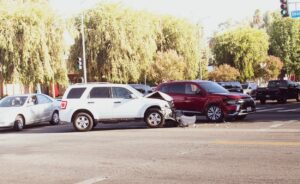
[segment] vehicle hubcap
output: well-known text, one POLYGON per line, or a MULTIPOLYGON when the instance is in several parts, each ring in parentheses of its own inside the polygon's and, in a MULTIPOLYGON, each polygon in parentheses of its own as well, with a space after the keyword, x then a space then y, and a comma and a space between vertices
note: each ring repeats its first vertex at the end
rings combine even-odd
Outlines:
POLYGON ((149 125, 150 123, 152 126, 156 126, 160 124, 161 122, 161 115, 157 113, 151 113, 148 118, 149 125))
POLYGON ((209 119, 213 120, 217 120, 221 117, 222 113, 220 108, 216 106, 212 106, 208 109, 207 114, 209 119))
POLYGON ((82 129, 86 129, 89 125, 90 124, 89 119, 85 116, 79 116, 76 121, 77 128, 78 127, 82 129))

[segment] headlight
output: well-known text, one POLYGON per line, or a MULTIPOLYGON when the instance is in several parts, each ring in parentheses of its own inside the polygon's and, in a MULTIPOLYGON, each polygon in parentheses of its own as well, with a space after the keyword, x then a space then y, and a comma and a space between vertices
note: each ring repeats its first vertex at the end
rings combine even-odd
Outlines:
POLYGON ((226 103, 230 105, 236 105, 237 103, 237 101, 235 100, 229 99, 224 101, 226 102, 226 103))

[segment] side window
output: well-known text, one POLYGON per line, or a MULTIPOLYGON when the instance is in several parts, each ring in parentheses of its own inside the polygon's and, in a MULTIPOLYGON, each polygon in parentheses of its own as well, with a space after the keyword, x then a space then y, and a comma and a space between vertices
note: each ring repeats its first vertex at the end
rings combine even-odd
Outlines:
POLYGON ((164 93, 169 93, 169 85, 166 85, 162 86, 160 91, 164 93))
POLYGON ((36 95, 32 95, 34 96, 29 97, 28 102, 28 104, 34 105, 38 104, 38 100, 36 95))
POLYGON ((86 89, 87 88, 72 88, 69 92, 67 96, 67 99, 79 99, 82 95, 86 89))
POLYGON ((186 84, 185 87, 185 94, 193 94, 191 95, 197 94, 198 91, 199 93, 200 89, 194 84, 186 84))
POLYGON ((110 88, 108 87, 94 87, 90 92, 90 98, 110 98, 111 94, 110 96, 110 88))
POLYGON ((169 89, 169 93, 172 93, 185 94, 185 84, 172 84, 169 89))
POLYGON ((121 87, 114 87, 112 88, 113 94, 113 98, 123 98, 127 99, 130 98, 131 93, 132 94, 128 89, 121 87))
POLYGON ((40 95, 37 96, 38 100, 38 103, 41 104, 51 103, 52 101, 47 97, 40 95))

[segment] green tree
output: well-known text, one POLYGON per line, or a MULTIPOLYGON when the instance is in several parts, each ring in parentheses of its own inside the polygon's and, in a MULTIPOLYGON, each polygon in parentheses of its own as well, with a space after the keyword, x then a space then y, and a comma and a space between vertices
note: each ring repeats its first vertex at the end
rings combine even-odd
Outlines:
MULTIPOLYGON (((156 55, 172 50, 176 51, 179 57, 182 57, 185 64, 184 67, 185 74, 184 78, 191 79, 196 77, 198 70, 200 56, 198 30, 196 26, 184 20, 169 17, 154 15, 141 11, 136 11, 123 7, 118 4, 100 4, 85 13, 85 32, 86 36, 85 40, 87 53, 86 51, 88 78, 89 81, 101 81, 105 80, 113 82, 125 83, 142 81, 145 76, 155 76, 149 69, 155 61, 156 55)), ((69 60, 73 68, 76 64, 76 59, 82 55, 82 39, 79 33, 74 45, 72 46, 69 60)), ((75 19, 75 25, 80 25, 80 16, 75 19)))
POLYGON ((277 79, 280 73, 281 73, 281 69, 283 68, 283 63, 280 59, 280 58, 273 56, 268 56, 265 62, 259 64, 255 66, 256 76, 257 77, 261 77, 265 79, 267 81, 273 79, 277 79))
POLYGON ((186 64, 183 57, 177 54, 177 52, 173 50, 169 50, 165 52, 158 52, 155 58, 155 60, 150 69, 150 76, 151 81, 158 83, 170 80, 181 80, 185 78, 185 66, 186 64))
POLYGON ((0 56, 1 72, 3 79, 7 82, 20 82, 27 85, 34 85, 38 83, 49 83, 52 81, 58 82, 65 85, 67 81, 67 75, 65 63, 63 57, 65 47, 63 43, 63 23, 55 14, 46 1, 40 1, 36 2, 32 1, 20 2, 16 1, 10 2, 5 1, 0 4, 0 56))
POLYGON ((229 64, 229 65, 238 69, 241 75, 240 78, 243 81, 253 78, 255 73, 253 66, 264 61, 267 56, 268 49, 269 47, 268 36, 265 31, 251 28, 239 28, 232 31, 226 32, 222 34, 217 35, 213 38, 212 45, 212 50, 214 55, 215 61, 217 65, 225 64, 229 64))
POLYGON ((286 69, 287 69, 288 73, 292 73, 293 72, 297 74, 300 74, 300 21, 296 19, 286 18, 277 18, 272 24, 269 29, 268 32, 270 36, 270 54, 271 54, 280 58, 284 63, 286 69))
POLYGON ((218 66, 215 70, 209 73, 208 72, 208 76, 209 80, 218 81, 230 81, 237 80, 240 75, 239 71, 233 67, 227 64, 223 64, 223 65, 218 66))

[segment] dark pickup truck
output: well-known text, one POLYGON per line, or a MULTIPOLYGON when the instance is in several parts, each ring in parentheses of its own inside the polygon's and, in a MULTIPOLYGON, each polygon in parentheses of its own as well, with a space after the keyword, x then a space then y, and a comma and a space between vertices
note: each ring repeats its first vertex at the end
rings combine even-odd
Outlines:
POLYGON ((287 99, 296 99, 298 102, 300 99, 300 85, 292 81, 286 80, 273 80, 269 81, 267 88, 258 88, 257 91, 256 96, 256 100, 260 100, 261 105, 266 103, 266 100, 277 100, 279 104, 280 103, 286 103, 287 99))

